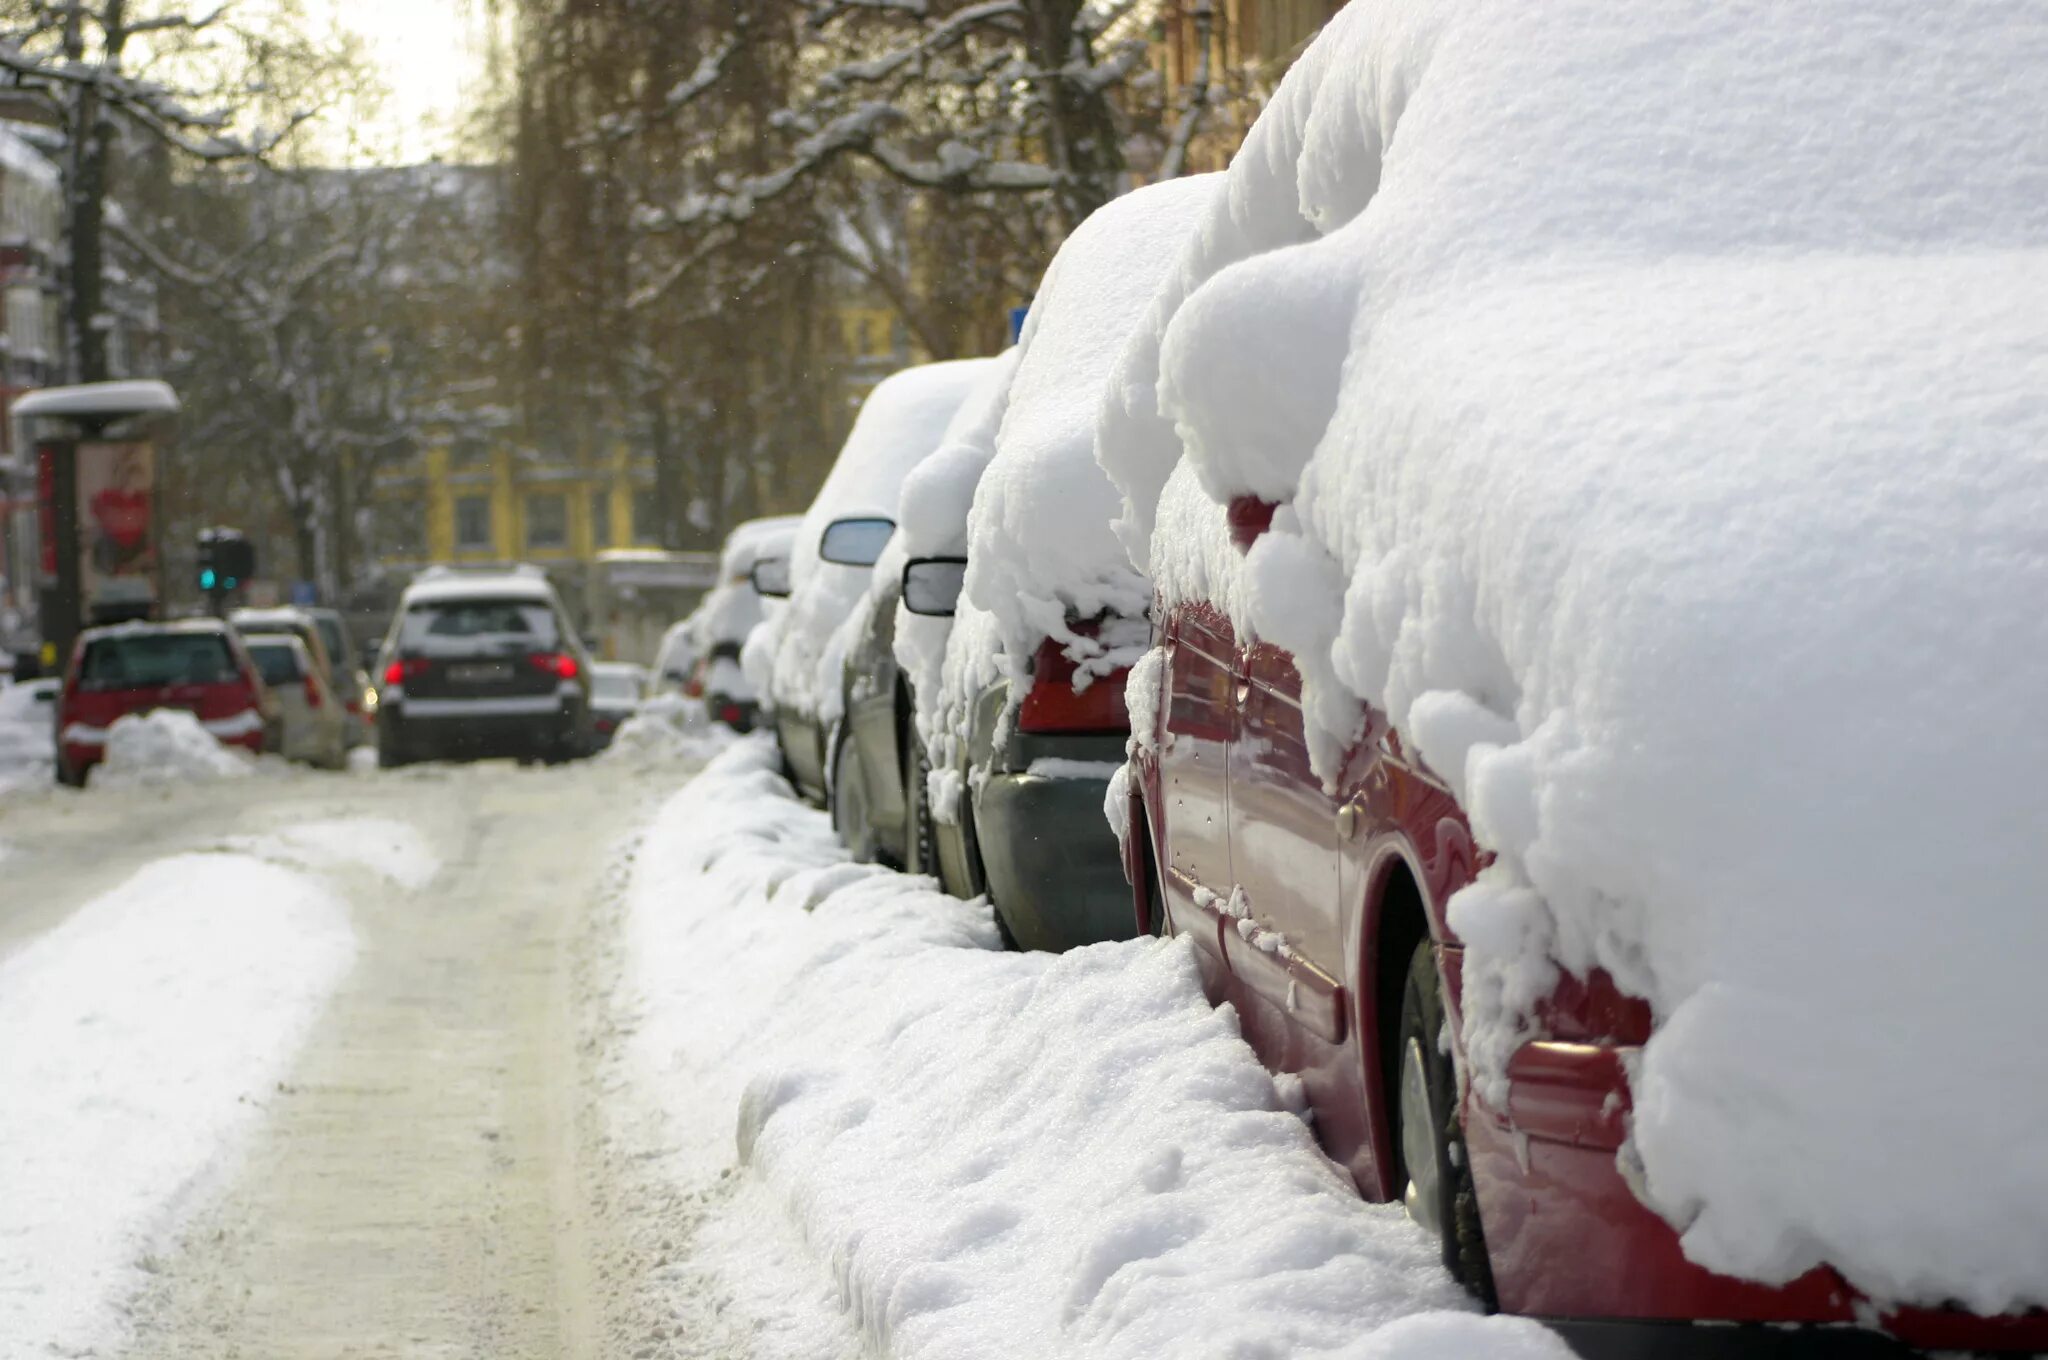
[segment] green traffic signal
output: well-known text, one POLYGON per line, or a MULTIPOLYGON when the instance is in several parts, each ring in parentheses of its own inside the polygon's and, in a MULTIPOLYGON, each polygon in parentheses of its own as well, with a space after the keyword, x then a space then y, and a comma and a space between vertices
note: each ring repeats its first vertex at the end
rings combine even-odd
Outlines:
POLYGON ((201 571, 199 583, 202 590, 211 590, 215 588, 217 578, 214 569, 208 568, 201 571))

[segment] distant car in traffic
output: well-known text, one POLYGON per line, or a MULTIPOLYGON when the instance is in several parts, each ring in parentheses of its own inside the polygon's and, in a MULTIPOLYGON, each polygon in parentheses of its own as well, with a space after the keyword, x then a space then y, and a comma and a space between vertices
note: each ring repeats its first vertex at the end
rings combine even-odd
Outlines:
POLYGON ((58 701, 56 774, 60 783, 79 788, 103 757, 109 730, 120 717, 162 709, 188 710, 219 742, 257 754, 277 749, 283 735, 283 708, 264 682, 237 632, 221 621, 202 619, 165 623, 132 623, 85 630, 75 642, 58 701))
POLYGON ((641 709, 647 674, 644 667, 627 663, 595 663, 592 668, 592 748, 602 749, 610 745, 620 726, 641 709))
POLYGON ((538 571, 521 569, 505 572, 432 571, 421 576, 403 593, 380 655, 377 724, 379 763, 388 768, 426 759, 467 759, 502 756, 559 761, 587 754, 591 748, 591 660, 552 587, 538 571))
POLYGON ((349 748, 348 729, 354 722, 327 675, 299 638, 290 635, 258 633, 244 637, 244 644, 270 692, 278 700, 282 721, 281 752, 288 758, 333 770, 345 767, 349 748))
POLYGON ((286 635, 298 638, 347 711, 352 711, 359 724, 363 711, 362 689, 356 685, 356 673, 345 632, 336 611, 292 605, 272 608, 245 608, 230 611, 228 621, 246 640, 260 635, 286 635), (354 709, 348 710, 349 697, 354 696, 354 709))
POLYGON ((366 744, 374 738, 372 707, 368 701, 372 692, 367 669, 357 663, 359 651, 340 612, 325 606, 300 606, 301 610, 318 628, 329 659, 331 683, 349 718, 345 731, 349 747, 366 744))

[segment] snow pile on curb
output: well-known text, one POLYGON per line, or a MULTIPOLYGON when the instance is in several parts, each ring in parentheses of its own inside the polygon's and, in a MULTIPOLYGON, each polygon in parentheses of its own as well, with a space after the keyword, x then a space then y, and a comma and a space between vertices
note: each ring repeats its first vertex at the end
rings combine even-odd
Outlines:
POLYGON ((108 731, 102 763, 91 771, 91 782, 95 788, 131 788, 245 777, 254 772, 256 763, 245 755, 224 746, 208 733, 194 714, 182 710, 160 709, 118 718, 108 731))
MULTIPOLYGON (((638 1018, 629 1046, 639 1099, 665 1111, 676 1169, 712 1183, 731 1162, 735 1128, 747 1178, 792 1217, 867 1344, 880 1355, 955 1360, 992 1357, 1338 1356, 1392 1360, 1564 1360, 1570 1352, 1534 1323, 1471 1315, 1426 1238, 1397 1207, 1368 1207, 1316 1148, 1308 1128, 1238 1035, 1232 1015, 1206 1004, 1185 943, 1131 942, 1056 956, 1001 953, 989 911, 939 894, 929 882, 846 861, 823 815, 796 803, 776 771, 772 744, 756 739, 727 752, 662 808, 640 845, 627 890, 625 999, 638 1018)), ((759 1298, 758 1225, 704 1233, 697 1247, 742 1308, 818 1308, 799 1282, 779 1301, 759 1298)))
POLYGON ((635 766, 648 766, 704 760, 730 743, 734 735, 729 728, 709 723, 703 701, 679 695, 661 694, 648 700, 619 726, 610 744, 599 754, 602 760, 635 766))
POLYGON ((35 702, 35 689, 26 683, 0 684, 0 796, 20 788, 47 784, 52 780, 54 763, 53 705, 35 702))
POLYGON ((0 963, 0 1242, 0 1349, 10 1355, 103 1353, 120 1331, 120 1303, 140 1284, 145 1256, 165 1243, 232 1162, 231 1151, 261 1115, 263 1097, 285 1073, 303 1037, 353 962, 356 947, 344 904, 318 879, 242 853, 175 856, 152 864, 0 963))
MULTIPOLYGON (((1701 1265, 1774 1283, 1829 1262, 1876 1299, 2002 1310, 2048 1303, 2048 1173, 2012 1137, 2048 1126, 2048 1068, 2035 993, 2048 942, 2039 839, 2048 820, 2044 516, 2048 351, 2048 31, 2037 4, 1992 0, 1929 16, 1911 0, 1812 0, 1796 5, 1385 0, 1335 17, 1258 122, 1154 332, 1158 420, 1105 418, 1103 457, 1130 499, 1125 524, 1168 599, 1210 595, 1221 502, 1251 494, 1281 506, 1224 602, 1240 629, 1299 657, 1311 756, 1332 779, 1370 701, 1455 791, 1495 864, 1449 908, 1466 953, 1465 1036, 1480 1085, 1498 1105, 1506 1066, 1559 973, 1601 967, 1653 1006, 1659 1028, 1633 1072, 1631 1168, 1701 1265)), ((1147 354, 1132 350, 1133 409, 1145 416, 1147 354)))

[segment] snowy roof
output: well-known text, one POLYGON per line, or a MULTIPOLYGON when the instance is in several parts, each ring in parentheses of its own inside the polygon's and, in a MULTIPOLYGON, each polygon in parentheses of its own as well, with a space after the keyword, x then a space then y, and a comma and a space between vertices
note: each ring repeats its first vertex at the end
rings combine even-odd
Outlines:
POLYGON ((59 188, 61 178, 56 164, 29 140, 10 127, 0 124, 0 167, 11 173, 18 174, 50 188, 59 188))
POLYGON ((400 607, 451 600, 489 599, 529 600, 535 602, 553 602, 556 594, 544 576, 517 572, 445 573, 418 579, 404 590, 400 607))
POLYGON ((14 402, 10 413, 17 418, 60 418, 69 417, 175 413, 181 409, 179 399, 170 385, 159 380, 123 380, 41 389, 25 394, 14 402))
MULTIPOLYGON (((1825 1261, 1873 1296, 1999 1309, 2048 1301, 2047 1182, 2010 1153, 2007 1130, 2048 1126, 2048 1062, 2035 1042, 2039 959, 2048 955, 2037 842, 2048 820, 2047 617, 2048 468, 2048 26, 2025 0, 1928 11, 1906 0, 1731 7, 1695 0, 1419 3, 1349 6, 1296 67, 1249 140, 1194 248, 1158 341, 1159 411, 1104 435, 1140 547, 1180 446, 1211 500, 1252 492, 1284 507, 1246 563, 1245 626, 1297 656, 1316 767, 1330 778, 1369 700, 1457 792, 1495 866, 1450 906, 1465 945, 1466 1035, 1481 1083, 1494 1091, 1550 964, 1605 968, 1655 1007, 1660 1029, 1633 1074, 1635 1182, 1683 1232, 1689 1257, 1724 1273, 1780 1281, 1825 1261)), ((1180 556, 1152 541, 1150 559, 1170 597, 1180 556)))

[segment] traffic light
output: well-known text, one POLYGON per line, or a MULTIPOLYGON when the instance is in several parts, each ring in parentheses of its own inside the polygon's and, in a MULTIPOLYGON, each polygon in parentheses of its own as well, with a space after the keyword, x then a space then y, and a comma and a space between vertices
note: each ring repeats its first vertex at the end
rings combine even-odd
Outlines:
POLYGON ((198 538, 198 587, 211 598, 217 611, 226 595, 254 576, 256 563, 254 547, 242 532, 233 528, 216 527, 199 531, 198 538))

